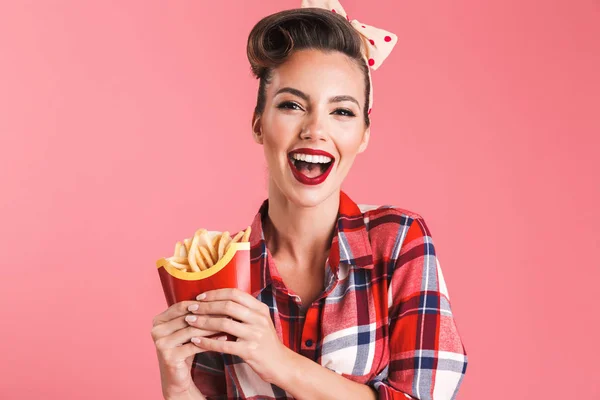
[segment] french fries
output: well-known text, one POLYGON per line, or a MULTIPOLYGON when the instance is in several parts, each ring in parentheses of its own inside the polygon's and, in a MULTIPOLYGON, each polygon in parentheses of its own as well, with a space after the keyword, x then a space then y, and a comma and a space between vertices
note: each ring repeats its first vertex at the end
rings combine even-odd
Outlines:
POLYGON ((233 243, 242 242, 248 242, 252 228, 249 226, 244 230, 239 232, 232 238, 229 232, 225 231, 220 234, 216 235, 211 239, 206 229, 198 229, 192 238, 187 238, 182 241, 176 242, 173 256, 167 258, 170 265, 180 270, 187 272, 197 272, 206 270, 214 266, 227 252, 233 243))

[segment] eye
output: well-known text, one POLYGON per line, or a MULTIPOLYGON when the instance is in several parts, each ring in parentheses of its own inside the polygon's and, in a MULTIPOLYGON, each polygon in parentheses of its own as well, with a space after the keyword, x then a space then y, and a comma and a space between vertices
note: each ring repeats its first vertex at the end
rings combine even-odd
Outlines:
POLYGON ((356 115, 353 112, 347 109, 336 109, 335 112, 342 112, 346 114, 339 114, 345 116, 353 117, 356 115))
POLYGON ((284 109, 301 110, 302 108, 296 103, 287 101, 282 103, 277 106, 278 109, 284 109), (294 108, 294 107, 298 107, 299 108, 294 108))

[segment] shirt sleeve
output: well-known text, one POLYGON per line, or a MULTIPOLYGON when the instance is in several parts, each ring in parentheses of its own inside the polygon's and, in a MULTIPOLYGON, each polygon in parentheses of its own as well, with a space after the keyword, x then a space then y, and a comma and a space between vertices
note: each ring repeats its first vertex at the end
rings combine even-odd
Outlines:
POLYGON ((422 217, 414 219, 407 231, 393 271, 388 293, 390 362, 386 371, 367 383, 377 391, 379 399, 429 399, 438 400, 455 399, 467 368, 467 355, 456 326, 451 309, 449 297, 440 266, 429 230, 422 217))
POLYGON ((209 400, 225 399, 227 391, 223 359, 221 353, 210 351, 197 353, 194 358, 191 370, 191 376, 196 386, 205 397, 209 400))

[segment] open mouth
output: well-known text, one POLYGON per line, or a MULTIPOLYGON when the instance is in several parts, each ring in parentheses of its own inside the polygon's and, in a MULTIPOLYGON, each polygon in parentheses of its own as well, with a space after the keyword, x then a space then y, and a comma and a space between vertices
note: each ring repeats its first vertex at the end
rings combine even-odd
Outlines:
POLYGON ((330 168, 333 163, 333 160, 328 162, 312 162, 301 160, 295 159, 290 155, 290 160, 297 171, 309 178, 314 178, 318 177, 326 172, 330 168))
POLYGON ((331 171, 335 161, 333 157, 328 153, 320 150, 304 149, 304 151, 301 149, 288 154, 288 159, 292 172, 296 179, 302 183, 310 185, 315 185, 323 182, 331 171))

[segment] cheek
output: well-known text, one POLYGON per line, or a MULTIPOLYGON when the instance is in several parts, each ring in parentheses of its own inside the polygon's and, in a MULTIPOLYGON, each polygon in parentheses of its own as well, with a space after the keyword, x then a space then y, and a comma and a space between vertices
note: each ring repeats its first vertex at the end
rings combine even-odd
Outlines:
POLYGON ((288 147, 288 143, 282 136, 277 134, 273 131, 271 131, 264 135, 263 147, 266 160, 269 166, 274 167, 278 166, 283 160, 284 155, 288 147))
POLYGON ((294 137, 294 127, 289 122, 279 118, 272 118, 269 122, 265 129, 264 142, 265 147, 269 149, 270 152, 279 153, 284 152, 289 148, 294 137))
POLYGON ((362 132, 359 133, 345 136, 340 140, 338 140, 338 150, 341 154, 343 158, 353 159, 359 151, 362 140, 362 132))

